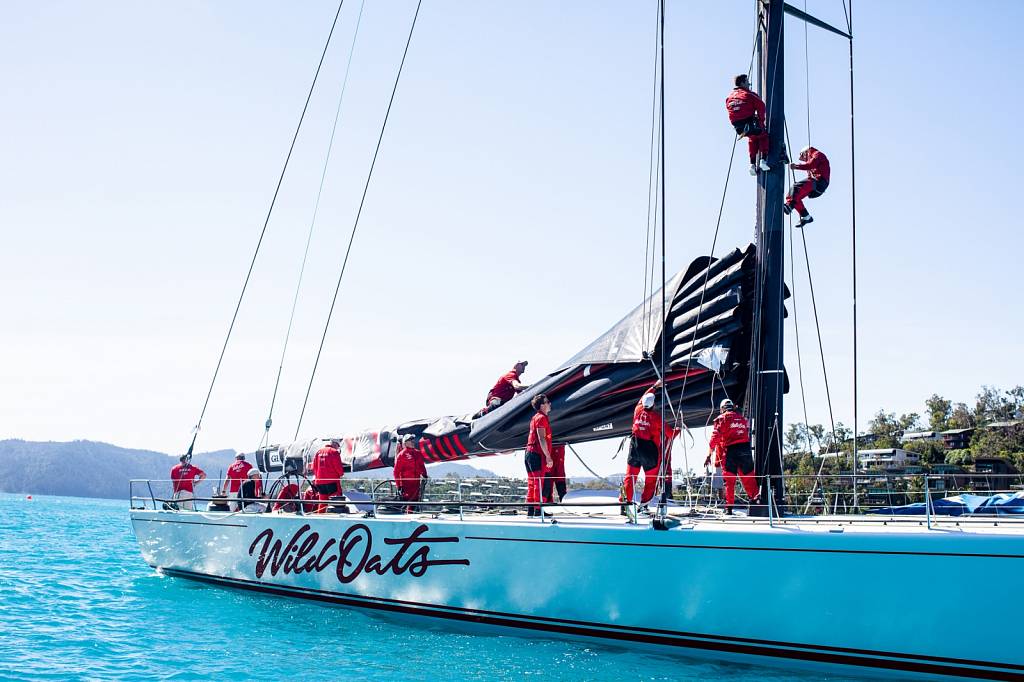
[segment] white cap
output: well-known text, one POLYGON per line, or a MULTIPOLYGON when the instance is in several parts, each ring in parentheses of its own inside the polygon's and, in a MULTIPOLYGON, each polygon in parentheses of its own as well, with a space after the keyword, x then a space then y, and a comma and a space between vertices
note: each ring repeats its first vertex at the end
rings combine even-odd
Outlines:
POLYGON ((650 409, 654 407, 655 401, 655 397, 653 393, 648 392, 643 395, 642 402, 644 409, 650 409))
POLYGON ((249 471, 247 475, 251 478, 254 474, 258 476, 259 476, 261 472, 260 472, 258 468, 254 467, 249 470, 249 471))

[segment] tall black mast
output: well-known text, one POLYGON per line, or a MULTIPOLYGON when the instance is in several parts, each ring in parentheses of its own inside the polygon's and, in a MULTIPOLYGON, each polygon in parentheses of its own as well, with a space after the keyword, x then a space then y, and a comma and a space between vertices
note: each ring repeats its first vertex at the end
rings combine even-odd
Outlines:
POLYGON ((770 143, 770 150, 767 161, 772 170, 758 173, 758 199, 757 220, 759 308, 759 343, 755 347, 753 405, 756 469, 761 485, 760 500, 767 505, 770 486, 775 504, 781 504, 783 500, 781 438, 782 434, 784 377, 783 360, 783 290, 784 248, 782 210, 786 169, 779 157, 784 144, 784 0, 758 0, 758 21, 760 58, 759 69, 761 92, 766 105, 766 120, 770 143))

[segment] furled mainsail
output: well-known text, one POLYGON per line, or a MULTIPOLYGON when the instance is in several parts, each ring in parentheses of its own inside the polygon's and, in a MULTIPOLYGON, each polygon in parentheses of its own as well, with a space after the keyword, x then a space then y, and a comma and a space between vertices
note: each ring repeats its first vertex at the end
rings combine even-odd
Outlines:
MULTIPOLYGON (((620 437, 630 432, 634 407, 641 395, 656 380, 662 342, 663 314, 660 290, 563 365, 502 406, 476 419, 469 415, 416 420, 373 431, 363 431, 340 439, 345 466, 356 472, 393 465, 400 436, 415 434, 428 461, 452 461, 504 452, 524 447, 532 411, 529 400, 543 391, 552 402, 551 423, 556 442, 576 443, 620 437)), ((700 257, 666 283, 667 299, 667 389, 675 410, 688 426, 704 426, 717 409, 716 403, 727 395, 739 404, 744 400, 748 380, 755 284, 755 247, 751 245, 718 258, 700 257)), ((284 456, 309 458, 326 440, 318 438, 262 450, 257 458, 264 470, 278 470, 284 456)))

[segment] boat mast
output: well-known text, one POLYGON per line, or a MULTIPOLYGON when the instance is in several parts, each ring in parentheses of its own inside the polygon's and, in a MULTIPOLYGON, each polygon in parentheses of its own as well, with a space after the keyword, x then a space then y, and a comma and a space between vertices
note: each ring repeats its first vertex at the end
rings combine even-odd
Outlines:
POLYGON ((758 173, 757 242, 759 297, 760 344, 754 351, 755 359, 753 423, 756 470, 760 483, 760 499, 767 505, 769 493, 773 496, 773 503, 780 506, 783 501, 781 435, 783 423, 784 370, 783 365, 783 273, 784 263, 783 216, 782 210, 785 179, 785 166, 779 159, 784 143, 784 0, 758 0, 759 81, 766 108, 766 122, 771 146, 767 161, 772 170, 758 173))

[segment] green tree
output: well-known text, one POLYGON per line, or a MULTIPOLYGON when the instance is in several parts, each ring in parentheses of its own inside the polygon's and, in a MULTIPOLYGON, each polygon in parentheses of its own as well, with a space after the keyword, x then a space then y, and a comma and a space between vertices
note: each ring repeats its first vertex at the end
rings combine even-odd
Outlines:
POLYGON ((920 428, 920 419, 918 413, 910 413, 901 415, 897 418, 895 413, 887 413, 883 410, 879 410, 868 426, 869 432, 878 437, 876 442, 878 447, 887 448, 900 447, 901 439, 905 432, 920 428))
POLYGON ((954 404, 950 417, 948 421, 948 425, 950 429, 973 428, 976 424, 975 416, 964 402, 954 404))
POLYGON ((934 431, 943 431, 949 429, 949 420, 952 413, 952 402, 936 394, 932 394, 925 402, 929 421, 929 428, 934 431))
POLYGON ((905 450, 916 453, 920 456, 920 463, 925 466, 944 462, 946 452, 942 442, 918 440, 906 443, 902 446, 905 450))
POLYGON ((1016 410, 1013 402, 997 388, 983 385, 976 397, 976 404, 974 412, 975 422, 979 424, 985 424, 1013 419, 1016 410))

